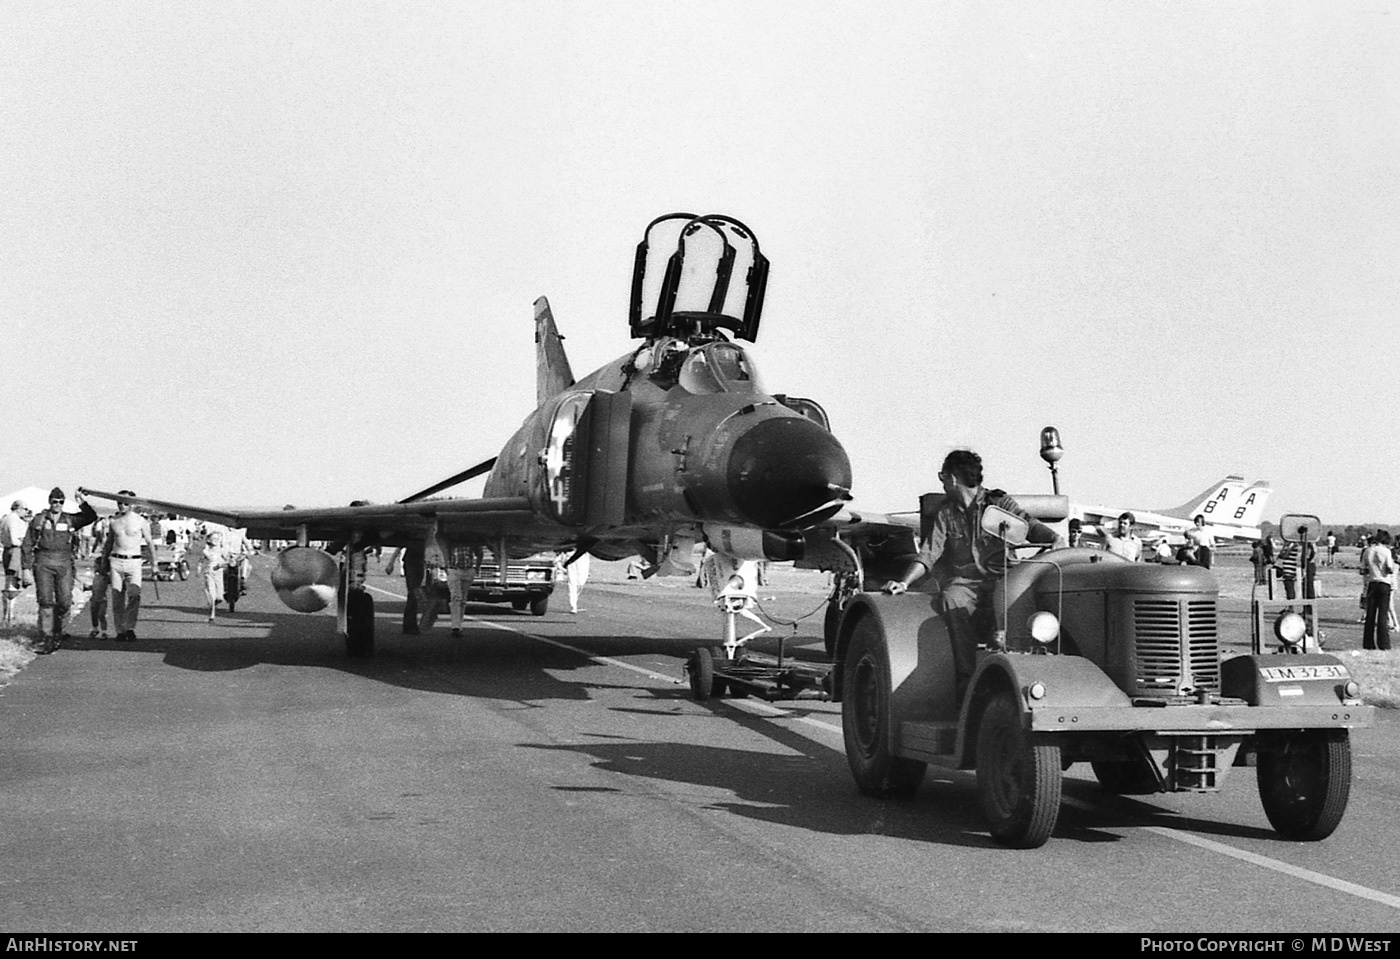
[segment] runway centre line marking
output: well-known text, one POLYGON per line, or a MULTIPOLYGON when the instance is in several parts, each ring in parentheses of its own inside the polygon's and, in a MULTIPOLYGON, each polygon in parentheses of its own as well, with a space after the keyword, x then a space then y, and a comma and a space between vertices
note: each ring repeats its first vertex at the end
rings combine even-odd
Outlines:
MULTIPOLYGON (((1183 831, 1165 827, 1148 825, 1139 828, 1155 834, 1347 894, 1400 910, 1400 897, 1233 847, 1183 831)), ((679 680, 609 657, 598 655, 577 647, 511 626, 471 617, 463 617, 480 625, 514 633, 579 654, 588 659, 629 670, 663 682, 681 684, 679 680)), ((762 718, 787 719, 816 727, 827 733, 843 734, 842 727, 809 717, 794 716, 790 711, 765 702, 744 700, 726 700, 725 704, 762 718)), ((1097 811, 1095 806, 1066 796, 1062 802, 1085 811, 1097 811)), ((368 588, 400 600, 406 597, 367 584, 368 588)), ((836 748, 817 740, 812 741, 827 748, 836 748)))
MULTIPOLYGON (((1258 854, 1235 848, 1188 832, 1167 827, 1150 825, 1141 827, 1146 831, 1268 869, 1334 890, 1395 908, 1400 910, 1400 897, 1379 891, 1258 854)), ((1085 811, 1095 811, 1096 807, 1083 801, 1066 797, 1063 802, 1085 811)))
POLYGON ((737 700, 727 700, 726 705, 748 712, 761 718, 786 719, 813 726, 831 734, 844 735, 842 728, 831 723, 805 716, 796 716, 790 711, 763 701, 737 700))
MULTIPOLYGON (((519 628, 474 617, 464 615, 464 619, 481 626, 511 632, 576 653, 588 659, 635 672, 658 681, 678 685, 682 684, 682 680, 671 677, 609 657, 598 655, 578 647, 529 632, 519 628)), ((371 589, 395 599, 406 600, 405 596, 367 584, 366 588, 371 589)))

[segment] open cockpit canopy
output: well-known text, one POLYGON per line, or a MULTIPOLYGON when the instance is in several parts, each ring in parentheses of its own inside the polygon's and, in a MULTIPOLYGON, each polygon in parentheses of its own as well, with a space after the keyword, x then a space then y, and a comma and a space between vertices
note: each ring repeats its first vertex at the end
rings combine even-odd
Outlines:
POLYGON ((696 336, 713 335, 718 328, 732 331, 736 337, 752 342, 757 338, 769 263, 760 251, 757 239, 745 225, 727 216, 675 213, 660 217, 649 224, 636 251, 630 312, 631 336, 650 338, 672 336, 688 340, 696 336))

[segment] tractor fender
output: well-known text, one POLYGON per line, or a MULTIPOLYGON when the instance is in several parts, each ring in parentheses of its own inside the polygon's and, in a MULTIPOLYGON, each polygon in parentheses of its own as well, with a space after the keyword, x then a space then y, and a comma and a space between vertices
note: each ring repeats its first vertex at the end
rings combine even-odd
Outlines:
POLYGON ((981 717, 987 703, 999 693, 1010 690, 1029 726, 1029 714, 1038 709, 1117 707, 1131 707, 1132 701, 1100 668, 1087 658, 1076 656, 1046 655, 1010 652, 993 654, 981 660, 970 684, 970 693, 963 704, 960 720, 957 752, 959 768, 971 768, 976 762, 975 750, 981 717), (1045 689, 1041 699, 1032 699, 1030 689, 1038 683, 1045 689))
POLYGON ((907 592, 896 597, 879 593, 862 593, 853 598, 842 617, 834 656, 833 701, 841 701, 844 681, 844 663, 853 633, 862 620, 873 619, 882 635, 889 661, 891 688, 891 718, 896 729, 901 721, 924 718, 936 714, 941 706, 949 711, 954 693, 954 673, 951 648, 945 627, 938 610, 939 597, 924 593, 907 592))
POLYGON ((1223 695, 1241 698, 1251 706, 1269 707, 1315 705, 1334 706, 1347 701, 1346 684, 1353 678, 1344 663, 1334 655, 1323 653, 1290 655, 1241 655, 1221 662, 1221 691, 1223 695))

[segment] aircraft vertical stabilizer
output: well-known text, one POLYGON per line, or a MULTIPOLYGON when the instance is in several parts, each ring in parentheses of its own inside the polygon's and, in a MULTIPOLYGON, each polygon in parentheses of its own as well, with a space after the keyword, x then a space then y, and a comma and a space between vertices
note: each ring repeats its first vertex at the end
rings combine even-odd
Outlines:
POLYGON ((1271 485, 1265 481, 1259 481, 1240 491, 1227 505, 1224 521, 1246 527, 1260 527, 1265 506, 1272 493, 1271 485))
POLYGON ((1218 508, 1209 504, 1220 504, 1238 494, 1244 487, 1243 477, 1233 474, 1214 484, 1181 505, 1168 509, 1158 511, 1161 515, 1189 520, 1198 514, 1211 514, 1218 508))
POLYGON ((541 296, 535 303, 535 338, 537 349, 537 405, 541 405, 575 383, 567 357, 562 344, 563 337, 558 333, 547 298, 541 296))

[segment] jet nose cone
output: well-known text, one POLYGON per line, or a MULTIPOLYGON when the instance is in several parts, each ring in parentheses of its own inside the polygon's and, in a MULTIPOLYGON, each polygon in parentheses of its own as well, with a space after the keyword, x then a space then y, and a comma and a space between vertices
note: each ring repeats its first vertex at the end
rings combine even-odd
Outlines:
POLYGON ((852 479, 849 460, 842 446, 831 433, 804 417, 791 416, 764 420, 736 439, 729 461, 727 483, 732 503, 747 522, 769 529, 809 526, 835 514, 849 494, 852 479))

